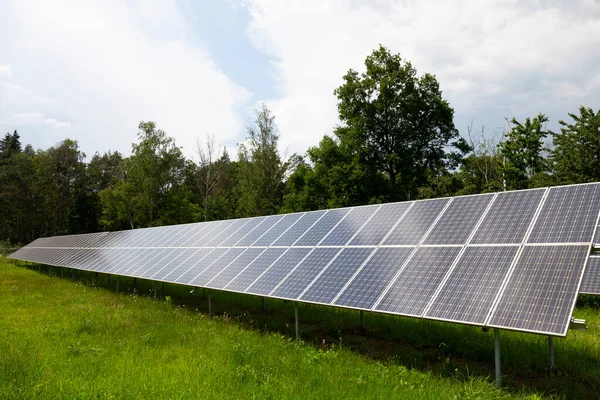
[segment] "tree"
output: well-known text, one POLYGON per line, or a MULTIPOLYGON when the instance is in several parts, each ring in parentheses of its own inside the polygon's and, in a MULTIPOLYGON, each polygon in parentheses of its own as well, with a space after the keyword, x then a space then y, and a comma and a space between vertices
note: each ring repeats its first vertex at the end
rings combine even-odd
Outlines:
POLYGON ((226 169, 229 159, 224 146, 222 148, 216 144, 215 136, 207 134, 206 140, 203 144, 198 138, 196 152, 199 158, 198 169, 197 173, 198 185, 203 195, 202 202, 204 205, 204 222, 211 219, 210 214, 214 206, 216 195, 219 191, 219 184, 222 179, 222 172, 226 169))
POLYGON ((547 149, 544 144, 544 140, 548 135, 552 133, 544 128, 544 123, 548 122, 548 117, 541 113, 532 119, 526 118, 524 125, 514 118, 509 123, 509 128, 504 140, 498 144, 500 156, 503 157, 501 168, 505 185, 505 189, 523 189, 531 186, 531 179, 538 174, 544 173, 548 171, 549 167, 546 157, 547 149))
POLYGON ((555 146, 552 156, 554 163, 555 175, 560 183, 582 183, 596 181, 600 181, 600 110, 595 112, 590 108, 580 106, 578 115, 569 112, 569 116, 574 120, 571 124, 562 120, 558 122, 562 127, 560 133, 553 133, 553 142, 555 146))
POLYGON ((4 138, 0 142, 0 157, 5 158, 9 158, 11 155, 16 154, 21 152, 20 136, 16 129, 13 134, 7 133, 4 138))
POLYGON ((244 217, 275 214, 282 208, 283 200, 284 179, 289 171, 291 164, 289 160, 282 160, 278 148, 278 135, 274 117, 264 103, 256 112, 255 119, 252 125, 247 128, 248 137, 246 143, 238 144, 239 179, 237 189, 239 196, 237 207, 237 216, 244 217))
POLYGON ((419 77, 410 62, 404 61, 399 54, 391 54, 387 48, 380 46, 365 60, 366 72, 361 74, 351 69, 343 78, 344 83, 333 92, 338 98, 339 117, 342 124, 334 132, 341 142, 351 148, 359 157, 362 164, 372 166, 385 175, 389 185, 389 200, 410 199, 416 195, 418 188, 426 185, 428 179, 438 171, 456 167, 462 155, 469 150, 468 144, 459 135, 453 123, 453 110, 443 97, 437 81, 433 75, 427 74, 419 77), (448 148, 455 148, 450 153, 448 148))
POLYGON ((188 161, 183 156, 180 148, 176 146, 174 139, 170 137, 162 130, 157 128, 154 122, 140 122, 138 136, 139 142, 132 145, 133 152, 132 156, 124 160, 120 168, 123 172, 124 180, 119 182, 112 187, 101 190, 100 196, 104 208, 102 222, 106 228, 113 229, 127 226, 134 228, 197 221, 199 210, 197 205, 191 203, 189 199, 190 193, 184 186, 188 161))

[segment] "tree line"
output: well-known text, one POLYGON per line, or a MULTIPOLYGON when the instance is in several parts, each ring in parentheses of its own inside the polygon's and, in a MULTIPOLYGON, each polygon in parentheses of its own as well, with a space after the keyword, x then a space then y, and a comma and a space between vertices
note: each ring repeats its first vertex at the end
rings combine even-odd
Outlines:
POLYGON ((548 117, 541 113, 524 120, 506 119, 506 128, 500 136, 487 136, 483 126, 479 131, 470 126, 462 136, 454 124, 454 110, 443 97, 436 77, 430 74, 419 75, 410 62, 381 46, 366 57, 363 74, 351 69, 343 76, 343 84, 333 92, 338 102, 339 124, 315 146, 308 149, 305 155, 282 156, 278 149, 279 132, 273 114, 264 104, 256 110, 253 122, 247 129, 246 140, 238 145, 236 160, 210 135, 197 145, 198 162, 187 159, 171 137, 150 120, 138 125, 138 142, 132 145, 132 154, 126 158, 119 152, 95 153, 88 162, 75 140, 67 139, 45 150, 22 145, 19 132, 8 133, 0 141, 0 240, 6 245, 27 243, 38 237, 126 229, 331 208, 366 204, 600 181, 600 112, 582 106, 565 121, 559 120, 560 132, 547 130, 548 117))

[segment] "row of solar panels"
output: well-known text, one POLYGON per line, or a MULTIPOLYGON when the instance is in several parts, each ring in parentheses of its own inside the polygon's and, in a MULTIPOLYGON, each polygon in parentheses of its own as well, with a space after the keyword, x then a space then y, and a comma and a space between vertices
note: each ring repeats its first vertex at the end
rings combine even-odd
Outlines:
POLYGON ((589 184, 553 188, 380 205, 118 232, 39 239, 11 256, 18 259, 116 274, 309 302, 557 335, 565 335, 600 212, 600 184, 589 184))
POLYGON ((241 219, 84 235, 63 236, 38 239, 30 245, 37 247, 71 247, 94 248, 129 247, 168 247, 293 246, 389 246, 417 245, 421 243, 425 245, 464 244, 468 238, 471 244, 521 244, 541 202, 543 206, 526 243, 591 243, 600 202, 600 193, 598 184, 551 188, 497 193, 420 201, 406 202, 241 219))
POLYGON ((384 248, 365 247, 289 248, 141 249, 23 249, 19 258, 50 265, 64 266, 107 273, 278 298, 480 325, 485 325, 533 332, 565 335, 584 263, 589 251, 588 246, 526 246, 519 258, 519 246, 428 247, 384 248), (513 274, 508 272, 516 259, 513 274), (507 287, 500 297, 502 284, 507 287))

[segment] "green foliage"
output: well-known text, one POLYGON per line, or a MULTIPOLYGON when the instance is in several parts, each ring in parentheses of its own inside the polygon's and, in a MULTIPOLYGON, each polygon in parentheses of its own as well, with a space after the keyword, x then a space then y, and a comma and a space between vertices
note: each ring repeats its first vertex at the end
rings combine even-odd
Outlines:
POLYGON ((122 161, 120 168, 123 172, 125 179, 110 187, 105 188, 99 193, 103 205, 102 224, 109 229, 117 229, 125 226, 136 227, 144 227, 196 221, 199 217, 200 210, 197 204, 193 204, 189 199, 189 192, 184 189, 186 167, 187 161, 183 156, 180 148, 176 146, 174 140, 161 129, 157 129, 154 122, 140 122, 138 135, 139 143, 132 145, 133 155, 122 161))
POLYGON ((560 133, 553 134, 553 140, 555 147, 552 155, 556 177, 560 183, 580 183, 600 181, 600 109, 596 113, 590 108, 582 106, 579 109, 579 115, 568 113, 573 122, 569 123, 562 121, 558 121, 562 127, 560 133))
POLYGON ((466 141, 459 136, 453 122, 454 111, 443 97, 437 81, 433 75, 425 74, 419 77, 411 63, 403 60, 399 54, 393 54, 386 48, 381 46, 365 59, 366 72, 361 74, 351 69, 343 78, 344 84, 335 90, 338 101, 339 118, 343 125, 335 129, 335 134, 343 144, 359 157, 359 161, 367 171, 373 169, 387 177, 386 200, 412 199, 417 193, 418 188, 427 184, 427 178, 443 168, 455 168, 463 153, 469 150, 466 141), (455 148, 449 153, 448 148, 455 148))
POLYGON ((240 217, 275 214, 279 212, 283 204, 284 179, 288 172, 290 165, 289 161, 282 160, 277 147, 279 137, 274 117, 263 102, 261 108, 257 109, 254 124, 247 129, 247 142, 238 145, 238 180, 236 188, 239 197, 237 202, 236 215, 240 217))
POLYGON ((543 124, 549 121, 548 117, 541 113, 532 119, 526 118, 524 125, 514 118, 510 121, 514 126, 507 132, 505 140, 499 144, 499 155, 503 158, 500 168, 507 190, 522 189, 530 187, 529 180, 537 174, 543 173, 549 170, 548 160, 545 156, 548 150, 544 144, 544 139, 553 133, 544 128, 543 124))

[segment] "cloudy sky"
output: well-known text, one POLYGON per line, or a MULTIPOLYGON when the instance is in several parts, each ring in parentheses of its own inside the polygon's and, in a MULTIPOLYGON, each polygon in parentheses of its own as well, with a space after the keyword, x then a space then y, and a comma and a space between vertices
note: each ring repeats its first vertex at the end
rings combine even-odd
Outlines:
POLYGON ((445 96, 455 110, 455 124, 463 134, 471 122, 477 126, 485 125, 488 132, 500 131, 505 125, 504 117, 524 118, 544 111, 551 119, 550 128, 557 129, 559 119, 565 119, 582 104, 597 110, 600 106, 600 4, 599 0, 547 1, 482 1, 310 0, 293 1, 271 0, 97 0, 68 1, 2 0, 0 4, 0 133, 18 129, 23 141, 44 149, 66 138, 76 139, 87 156, 112 149, 129 154, 140 120, 153 120, 182 146, 186 155, 193 157, 196 138, 211 133, 230 148, 243 139, 254 108, 264 100, 274 113, 280 130, 282 150, 301 153, 331 132, 337 121, 336 100, 332 93, 349 67, 362 72, 364 58, 380 43, 411 61, 419 73, 435 73, 445 96))

